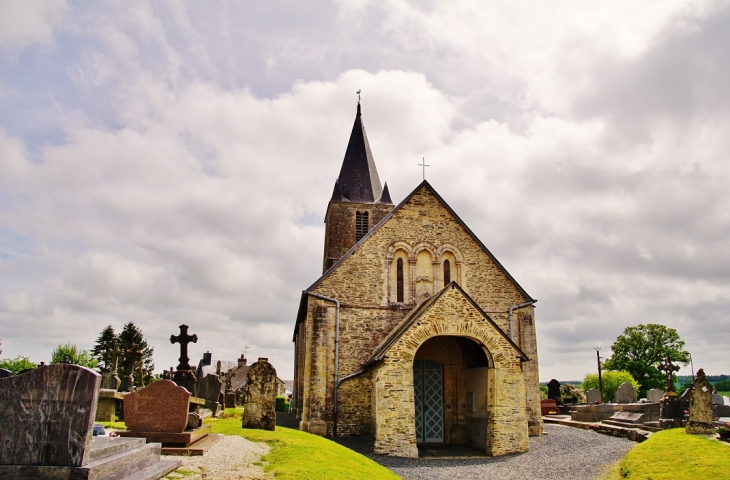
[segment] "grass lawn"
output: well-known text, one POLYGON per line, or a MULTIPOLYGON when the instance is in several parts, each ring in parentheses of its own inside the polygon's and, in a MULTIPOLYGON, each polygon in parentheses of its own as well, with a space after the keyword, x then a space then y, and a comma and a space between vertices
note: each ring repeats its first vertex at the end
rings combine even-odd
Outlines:
POLYGON ((639 480, 688 479, 719 479, 730 478, 730 445, 700 436, 686 434, 684 427, 655 433, 649 439, 633 448, 621 461, 613 465, 601 480, 618 480, 622 479, 639 480))
POLYGON ((726 396, 730 397, 730 391, 718 391, 717 393, 722 396, 726 396))
POLYGON ((399 479, 397 475, 373 461, 328 439, 297 430, 277 426, 275 431, 243 429, 241 425, 242 409, 226 409, 224 416, 228 418, 214 419, 206 419, 205 423, 212 423, 212 433, 222 433, 228 435, 237 435, 255 442, 265 442, 271 447, 270 453, 263 458, 266 472, 274 472, 277 479, 305 479, 316 478, 361 480, 368 479, 399 479))

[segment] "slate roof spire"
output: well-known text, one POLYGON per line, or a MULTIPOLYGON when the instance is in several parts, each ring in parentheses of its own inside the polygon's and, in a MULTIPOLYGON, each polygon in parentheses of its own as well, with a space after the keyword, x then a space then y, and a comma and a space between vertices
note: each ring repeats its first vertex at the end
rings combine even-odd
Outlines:
MULTIPOLYGON (((383 195, 383 189, 378 175, 361 116, 361 106, 358 100, 357 113, 341 169, 335 188, 340 196, 346 200, 339 200, 359 203, 376 203, 383 195)), ((334 194, 332 201, 337 201, 334 194)))

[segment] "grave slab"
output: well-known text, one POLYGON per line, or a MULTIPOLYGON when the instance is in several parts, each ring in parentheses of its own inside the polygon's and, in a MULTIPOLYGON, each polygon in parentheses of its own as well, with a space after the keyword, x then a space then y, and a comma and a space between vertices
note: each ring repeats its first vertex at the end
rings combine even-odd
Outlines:
POLYGON ((614 413, 614 405, 610 404, 594 404, 590 405, 581 405, 574 407, 577 409, 573 412, 571 412, 571 419, 575 421, 584 422, 598 422, 611 417, 614 413))
POLYGON ((100 389, 95 419, 96 422, 114 422, 117 403, 123 401, 125 395, 121 392, 117 392, 116 390, 108 389, 100 389))

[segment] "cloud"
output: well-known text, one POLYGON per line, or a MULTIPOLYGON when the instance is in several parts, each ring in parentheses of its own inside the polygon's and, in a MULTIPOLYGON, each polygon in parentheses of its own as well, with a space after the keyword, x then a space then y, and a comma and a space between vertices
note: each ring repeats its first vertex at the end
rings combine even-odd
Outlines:
POLYGON ((19 0, 11 0, 0 3, 0 50, 6 53, 17 54, 25 48, 31 46, 50 46, 53 42, 53 33, 56 26, 61 19, 68 7, 66 1, 42 0, 30 2, 19 0))
POLYGON ((34 361, 47 360, 54 345, 71 340, 88 349, 104 327, 134 321, 151 340, 158 370, 176 364, 177 349, 167 342, 182 322, 201 338, 191 349, 191 358, 212 350, 215 358, 234 359, 249 345, 249 357, 268 356, 284 378, 294 374, 291 335, 300 292, 320 276, 324 213, 354 120, 355 92, 362 89, 363 117, 380 175, 397 203, 421 181, 420 160, 425 156, 429 181, 531 295, 539 299, 536 318, 542 378, 579 379, 594 368, 596 345, 608 357, 610 344, 626 326, 654 322, 677 328, 700 365, 719 374, 724 366, 721 332, 728 330, 728 230, 727 103, 722 86, 728 8, 678 2, 652 2, 637 10, 632 3, 556 3, 549 8, 514 2, 413 5, 396 2, 329 4, 316 11, 294 5, 285 13, 226 5, 201 10, 190 4, 102 5, 72 12, 45 42, 62 46, 60 57, 33 49, 17 64, 4 60, 25 82, 5 72, 0 78, 0 332, 5 355, 30 354, 34 361), (31 75, 42 64, 52 75, 31 75), (64 115, 51 103, 50 90, 64 115))

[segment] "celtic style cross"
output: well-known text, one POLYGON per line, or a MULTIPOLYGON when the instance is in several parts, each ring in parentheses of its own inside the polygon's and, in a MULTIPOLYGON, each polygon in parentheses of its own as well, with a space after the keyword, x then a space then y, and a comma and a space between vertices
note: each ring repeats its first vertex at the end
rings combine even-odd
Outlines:
POLYGON ((177 367, 177 371, 186 370, 192 370, 192 367, 188 364, 189 360, 187 347, 189 342, 196 343, 198 338, 196 334, 192 335, 188 335, 188 326, 184 324, 179 326, 180 331, 180 335, 171 335, 170 340, 172 344, 176 343, 180 343, 180 351, 179 364, 177 367))
POLYGON ((679 371, 680 367, 671 363, 669 357, 666 357, 663 363, 658 365, 657 369, 665 374, 666 378, 666 392, 676 392, 673 380, 673 376, 674 372, 679 371))
POLYGON ((127 376, 131 377, 133 373, 135 364, 136 364, 138 357, 140 357, 142 353, 139 349, 137 344, 133 343, 128 350, 125 351, 130 361, 128 365, 127 376))

